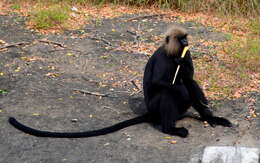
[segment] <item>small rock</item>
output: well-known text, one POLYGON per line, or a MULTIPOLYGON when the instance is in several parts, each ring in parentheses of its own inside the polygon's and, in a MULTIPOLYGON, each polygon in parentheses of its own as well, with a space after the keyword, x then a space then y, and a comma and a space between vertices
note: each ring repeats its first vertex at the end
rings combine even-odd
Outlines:
POLYGON ((75 18, 76 16, 77 18, 77 14, 73 13, 71 13, 71 16, 75 18))
POLYGON ((77 12, 78 12, 78 9, 77 8, 73 6, 71 9, 72 11, 77 12))
POLYGON ((259 128, 260 124, 260 119, 258 119, 256 123, 256 127, 257 125, 259 128))
POLYGON ((71 119, 71 122, 78 122, 78 119, 71 119))
POLYGON ((259 159, 260 150, 257 148, 238 147, 226 146, 210 146, 205 148, 202 160, 202 163, 258 163, 259 159))
POLYGON ((173 140, 169 142, 172 144, 176 144, 178 142, 174 140, 173 140))

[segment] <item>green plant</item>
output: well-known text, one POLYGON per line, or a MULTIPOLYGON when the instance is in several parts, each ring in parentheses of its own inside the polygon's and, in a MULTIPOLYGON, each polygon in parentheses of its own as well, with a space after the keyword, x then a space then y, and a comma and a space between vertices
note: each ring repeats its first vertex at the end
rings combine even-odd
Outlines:
POLYGON ((217 7, 217 10, 222 13, 224 14, 241 15, 247 15, 256 13, 259 9, 259 5, 257 1, 258 0, 225 0, 227 1, 219 0, 215 0, 215 7, 217 7))
POLYGON ((236 52, 234 56, 236 61, 241 65, 239 66, 244 66, 241 68, 243 68, 247 71, 251 71, 256 72, 258 69, 259 71, 260 63, 260 43, 260 39, 247 39, 244 44, 236 50, 236 52))
MULTIPOLYGON (((211 11, 220 13, 224 15, 247 15, 245 16, 252 15, 257 15, 260 13, 259 10, 260 6, 259 4, 259 0, 37 0, 37 2, 45 3, 46 4, 48 2, 53 4, 54 3, 63 3, 72 4, 77 3, 82 4, 91 3, 97 5, 102 5, 106 3, 122 4, 140 6, 154 5, 165 8, 173 8, 178 9, 184 11, 194 12, 201 11, 211 11)), ((8 0, 13 3, 17 3, 23 1, 32 1, 33 3, 33 0, 8 0)))
POLYGON ((5 90, 1 90, 0 88, 0 94, 4 94, 9 93, 5 90))
POLYGON ((18 10, 20 9, 20 5, 18 4, 14 4, 10 6, 11 9, 18 10))
POLYGON ((228 33, 227 34, 226 32, 225 37, 227 40, 231 40, 232 38, 232 34, 228 33))
POLYGON ((59 25, 58 26, 64 25, 63 24, 69 17, 69 8, 65 6, 58 5, 54 5, 46 9, 40 9, 38 8, 36 9, 32 12, 31 21, 35 26, 38 29, 45 29, 59 25))
POLYGON ((95 20, 95 26, 101 26, 103 22, 102 19, 98 18, 95 20))
POLYGON ((250 28, 253 33, 259 35, 260 35, 260 17, 258 17, 256 18, 252 20, 251 20, 250 24, 250 28))
POLYGON ((239 38, 234 38, 234 41, 229 45, 228 46, 224 45, 227 49, 225 50, 228 55, 230 61, 227 64, 230 70, 235 74, 232 74, 240 78, 241 79, 240 83, 242 80, 249 79, 249 75, 252 73, 258 72, 260 67, 260 39, 257 37, 253 37, 250 35, 244 40, 243 40, 239 38))
POLYGON ((259 0, 199 0, 201 1, 195 0, 178 0, 175 2, 175 6, 180 9, 186 11, 194 11, 192 12, 201 11, 216 11, 225 15, 229 14, 230 15, 250 15, 252 14, 257 15, 257 14, 259 11, 259 0))

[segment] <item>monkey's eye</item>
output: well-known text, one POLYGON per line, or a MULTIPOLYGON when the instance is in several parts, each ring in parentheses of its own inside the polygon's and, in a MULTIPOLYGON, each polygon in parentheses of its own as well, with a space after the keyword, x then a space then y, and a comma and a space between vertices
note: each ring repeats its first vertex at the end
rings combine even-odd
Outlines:
POLYGON ((187 36, 185 34, 184 36, 180 36, 179 39, 180 40, 187 39, 187 36))
POLYGON ((169 39, 170 39, 168 35, 166 38, 166 43, 169 43, 169 39))
POLYGON ((188 42, 186 36, 184 37, 179 38, 180 43, 184 46, 188 46, 188 42))

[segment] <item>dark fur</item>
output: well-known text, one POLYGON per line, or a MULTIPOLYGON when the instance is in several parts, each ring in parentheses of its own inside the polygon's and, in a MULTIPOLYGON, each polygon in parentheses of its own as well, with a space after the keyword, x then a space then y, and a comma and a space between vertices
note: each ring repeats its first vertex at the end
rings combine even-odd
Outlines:
POLYGON ((173 135, 177 135, 185 138, 188 134, 188 130, 184 128, 176 128, 175 123, 187 110, 191 106, 197 111, 198 111, 202 119, 209 122, 212 126, 214 125, 231 126, 231 123, 227 120, 223 118, 213 116, 208 107, 208 102, 203 92, 197 83, 193 78, 194 70, 191 55, 188 50, 184 58, 180 60, 181 53, 184 47, 180 42, 181 39, 186 39, 187 34, 186 31, 179 27, 174 27, 169 31, 164 44, 157 50, 149 60, 145 68, 143 84, 145 101, 148 111, 156 121, 160 122, 163 132, 173 135), (171 84, 177 67, 181 62, 181 66, 174 85, 171 84))
POLYGON ((121 122, 109 127, 97 130, 82 132, 73 132, 75 133, 69 132, 65 132, 59 133, 61 132, 55 132, 43 131, 31 128, 22 124, 12 117, 9 118, 9 123, 19 130, 20 130, 28 134, 33 135, 39 137, 44 137, 63 138, 74 138, 91 137, 103 135, 114 132, 126 127, 141 123, 147 121, 147 115, 143 115, 143 116, 138 117, 125 121, 121 122))
POLYGON ((161 47, 156 50, 156 51, 149 60, 145 68, 143 83, 145 101, 148 111, 145 115, 122 122, 112 126, 98 130, 82 132, 68 133, 61 133, 37 130, 26 126, 15 120, 15 118, 9 118, 9 123, 18 129, 24 132, 35 136, 42 137, 74 138, 89 137, 107 134, 129 126, 144 122, 159 123, 162 127, 162 131, 167 134, 185 137, 188 135, 188 130, 184 128, 176 128, 175 125, 176 121, 180 119, 190 106, 191 106, 199 112, 201 119, 207 121, 211 126, 220 125, 230 127, 231 123, 226 119, 218 117, 214 117, 208 108, 208 102, 199 86, 193 78, 194 70, 190 52, 188 51, 184 59, 180 60, 181 53, 184 47, 181 42, 186 39, 187 33, 183 28, 175 27, 169 30, 165 38, 165 41, 161 47), (180 70, 177 76, 175 84, 173 86, 172 81, 178 64, 182 64, 180 70))

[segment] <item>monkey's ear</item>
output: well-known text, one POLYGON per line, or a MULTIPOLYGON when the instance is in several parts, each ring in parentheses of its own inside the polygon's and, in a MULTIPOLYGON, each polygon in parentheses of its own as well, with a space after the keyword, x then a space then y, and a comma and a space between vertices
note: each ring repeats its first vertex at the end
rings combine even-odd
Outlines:
POLYGON ((169 39, 170 39, 168 35, 165 40, 166 42, 167 45, 169 43, 169 39))

